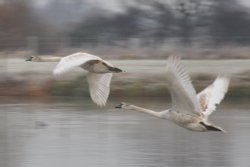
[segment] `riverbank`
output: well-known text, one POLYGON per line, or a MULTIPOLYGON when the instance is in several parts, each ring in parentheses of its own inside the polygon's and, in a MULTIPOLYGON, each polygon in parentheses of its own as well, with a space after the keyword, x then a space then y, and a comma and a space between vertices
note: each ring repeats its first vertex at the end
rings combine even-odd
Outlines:
MULTIPOLYGON (((0 88, 0 96, 15 96, 24 97, 24 96, 40 98, 57 96, 88 97, 89 95, 87 82, 85 76, 85 72, 79 68, 77 68, 70 72, 60 77, 55 78, 52 74, 52 71, 56 63, 47 63, 25 62, 24 59, 16 59, 10 59, 2 60, 0 66, 1 71, 0 88)), ((111 84, 111 96, 114 97, 125 96, 129 97, 136 96, 140 97, 145 96, 156 96, 167 97, 169 96, 166 83, 165 82, 164 71, 166 63, 166 60, 108 60, 113 64, 121 68, 127 72, 114 75, 111 84)), ((250 59, 240 60, 182 60, 193 81, 195 88, 199 91, 201 90, 211 83, 212 83, 218 74, 223 74, 231 77, 231 82, 227 98, 237 99, 248 98, 250 97, 250 59)))

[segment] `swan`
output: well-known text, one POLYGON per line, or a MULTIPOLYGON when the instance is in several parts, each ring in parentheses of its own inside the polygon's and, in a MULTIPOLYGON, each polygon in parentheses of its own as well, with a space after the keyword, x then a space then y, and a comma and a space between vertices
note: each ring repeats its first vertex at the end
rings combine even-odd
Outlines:
POLYGON ((112 73, 117 73, 122 72, 122 70, 118 68, 113 66, 113 65, 97 56, 87 53, 82 52, 78 52, 64 57, 44 57, 32 56, 25 60, 27 61, 44 62, 52 62, 59 61, 59 62, 56 66, 53 71, 53 74, 57 76, 66 72, 75 67, 80 67, 83 69, 88 71, 87 75, 87 79, 89 87, 90 96, 94 103, 101 107, 105 106, 110 92, 110 84, 112 76, 112 73))
POLYGON ((230 81, 228 77, 224 76, 218 76, 214 82, 199 93, 197 95, 196 93, 189 76, 182 65, 179 57, 175 56, 169 56, 167 64, 166 77, 169 91, 171 96, 172 105, 169 109, 159 112, 144 108, 122 102, 120 105, 115 107, 127 110, 133 110, 143 112, 160 118, 167 119, 182 127, 192 131, 202 132, 211 131, 217 131, 226 132, 222 128, 211 123, 208 120, 209 115, 216 109, 216 105, 220 103, 224 97, 228 89, 229 83, 230 81))

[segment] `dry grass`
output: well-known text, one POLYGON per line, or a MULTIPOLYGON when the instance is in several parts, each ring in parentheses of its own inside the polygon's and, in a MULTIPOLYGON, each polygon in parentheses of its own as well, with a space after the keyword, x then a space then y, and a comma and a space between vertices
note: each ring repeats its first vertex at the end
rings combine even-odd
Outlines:
MULTIPOLYGON (((82 76, 72 80, 63 81, 49 80, 42 83, 38 83, 32 82, 28 80, 20 82, 21 81, 10 80, 0 83, 0 88, 1 96, 5 96, 32 97, 33 99, 37 99, 53 97, 60 97, 64 96, 73 97, 89 97, 88 86, 85 77, 82 76)), ((162 97, 169 98, 169 93, 164 78, 159 75, 149 75, 142 77, 139 75, 134 74, 121 77, 115 77, 111 84, 111 92, 110 96, 113 97, 162 97)), ((227 97, 228 100, 234 100, 249 99, 250 95, 250 81, 249 77, 245 77, 232 78, 229 90, 227 97)), ((192 75, 194 85, 198 93, 208 85, 213 82, 215 76, 205 75, 192 75)))

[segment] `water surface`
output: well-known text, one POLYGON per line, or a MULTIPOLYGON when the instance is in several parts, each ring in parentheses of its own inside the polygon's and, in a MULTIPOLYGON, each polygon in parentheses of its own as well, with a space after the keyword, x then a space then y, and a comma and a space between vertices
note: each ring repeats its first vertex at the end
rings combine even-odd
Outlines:
MULTIPOLYGON (((220 106, 217 112, 212 115, 211 120, 229 132, 225 134, 216 132, 202 133, 188 131, 175 125, 167 120, 155 118, 146 114, 129 111, 123 111, 113 108, 117 102, 110 102, 108 106, 103 109, 97 107, 89 101, 78 103, 66 102, 42 103, 38 102, 34 103, 22 101, 17 103, 5 101, 0 104, 0 167, 60 167, 77 166, 94 167, 121 167, 125 166, 138 167, 164 167, 169 166, 202 167, 221 166, 219 167, 249 166, 250 160, 249 142, 250 140, 250 112, 247 105, 224 105, 220 106)), ((166 103, 149 100, 142 100, 135 102, 138 105, 142 105, 159 110, 164 109, 166 103)))

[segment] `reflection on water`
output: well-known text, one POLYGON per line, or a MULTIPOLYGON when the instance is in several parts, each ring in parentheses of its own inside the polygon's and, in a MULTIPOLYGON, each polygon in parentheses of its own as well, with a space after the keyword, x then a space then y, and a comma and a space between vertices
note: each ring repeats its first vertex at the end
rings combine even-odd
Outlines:
MULTIPOLYGON (((35 103, 21 103, 17 104, 4 103, 0 105, 0 167, 53 167, 57 166, 64 167, 72 166, 101 167, 106 166, 111 167, 124 166, 145 167, 178 166, 193 167, 208 166, 206 167, 217 166, 227 167, 234 166, 248 166, 250 161, 249 140, 250 142, 250 112, 246 109, 233 109, 226 106, 219 107, 219 111, 211 116, 213 121, 227 130, 227 134, 214 132, 204 133, 190 132, 175 125, 168 121, 162 119, 158 119, 142 113, 122 111, 112 107, 116 104, 109 104, 105 109, 100 109, 91 103, 80 104, 60 103, 49 104, 35 103)), ((165 104, 160 102, 158 104, 148 101, 146 107, 152 108, 163 109, 165 104)))

